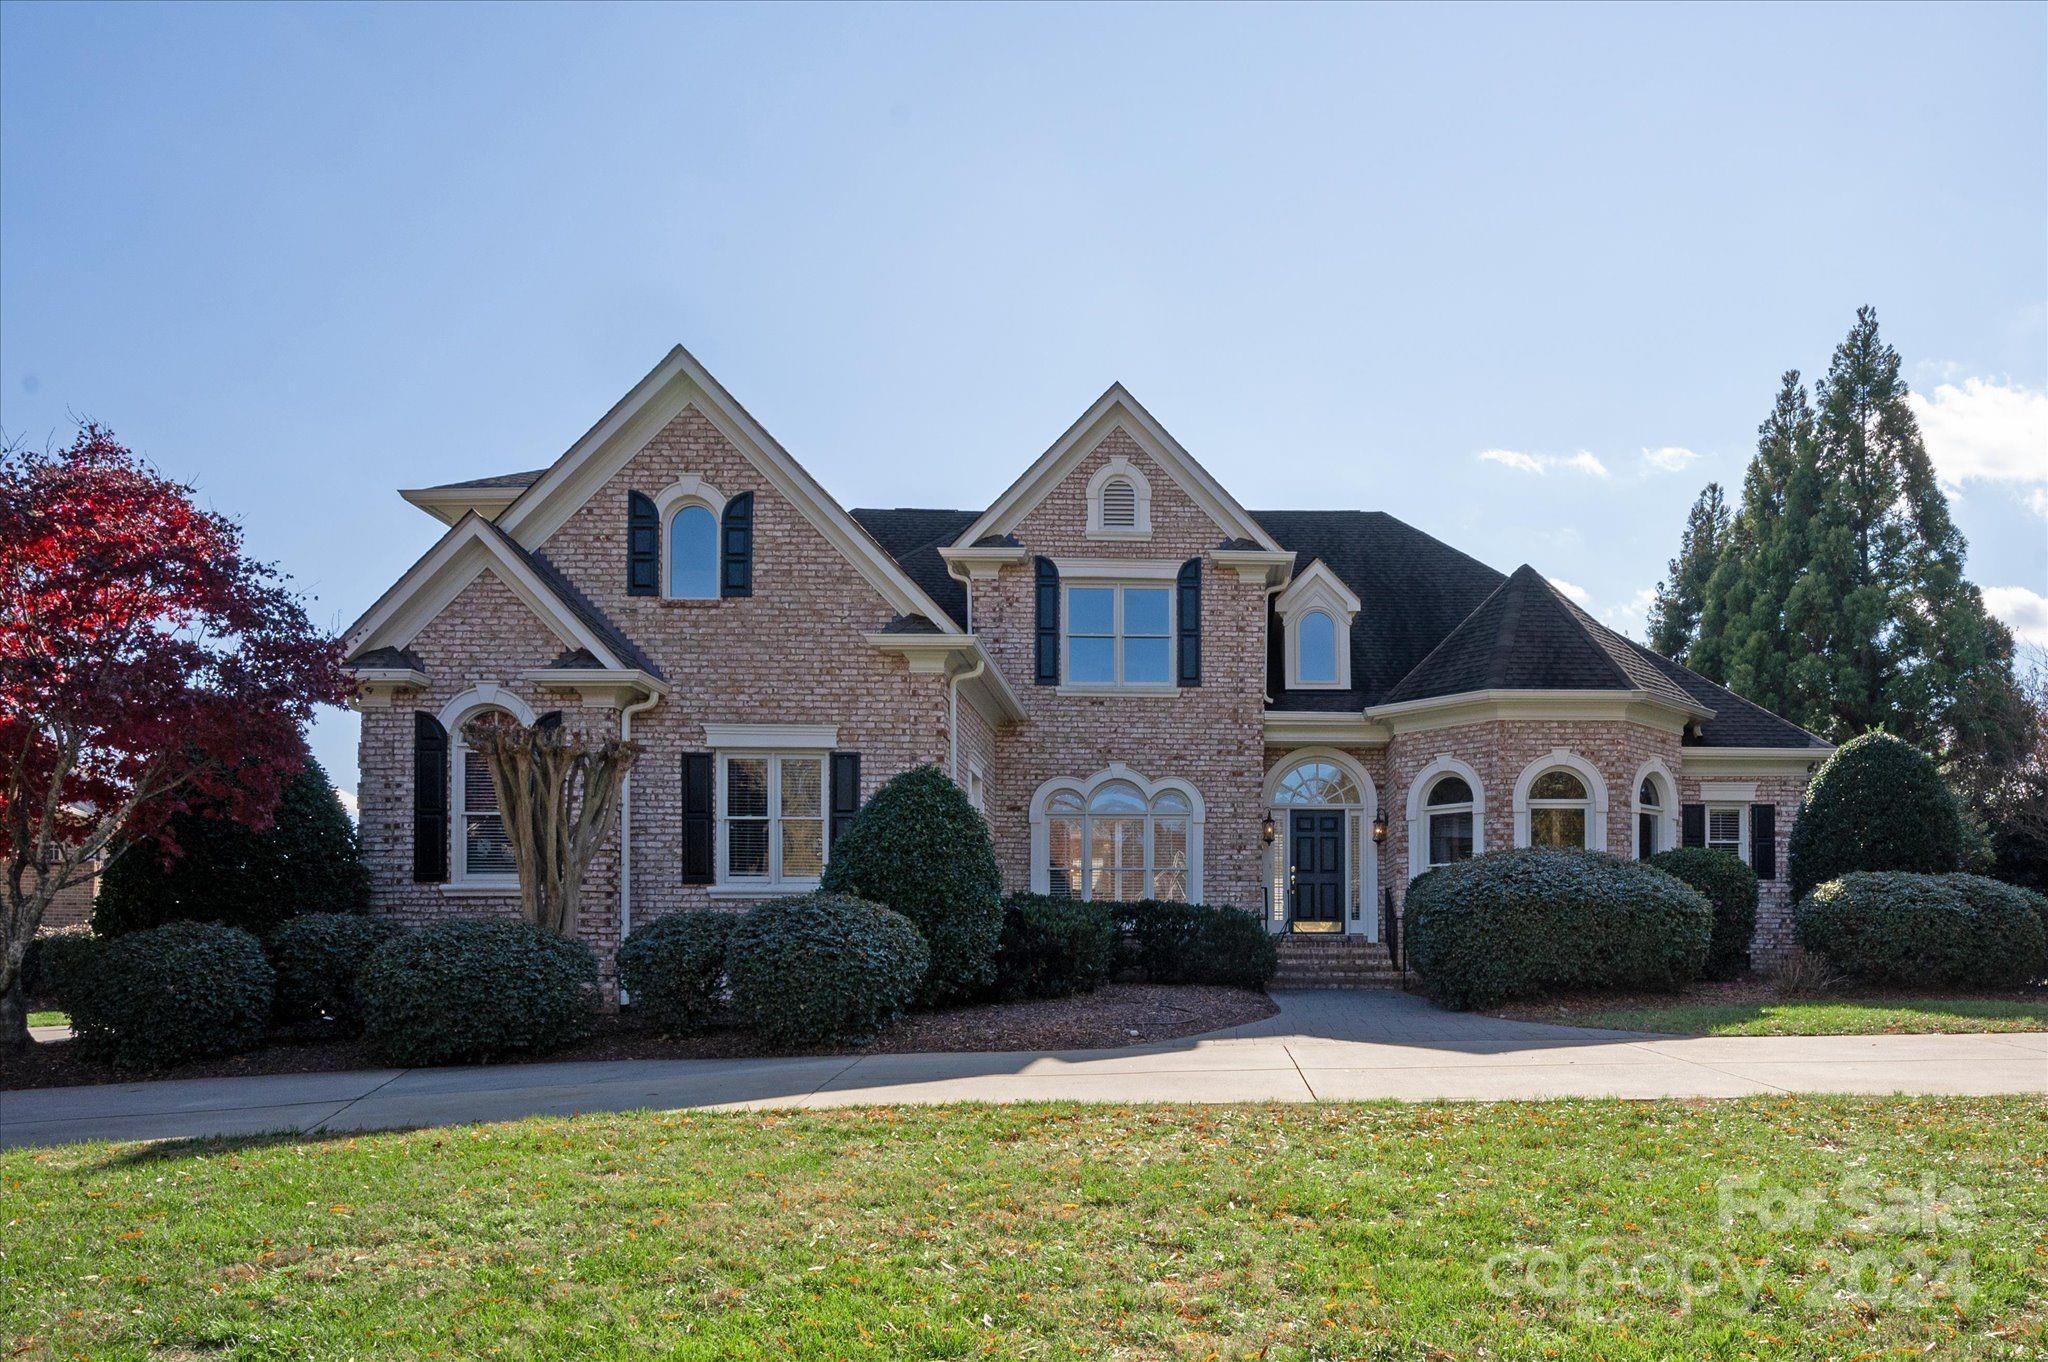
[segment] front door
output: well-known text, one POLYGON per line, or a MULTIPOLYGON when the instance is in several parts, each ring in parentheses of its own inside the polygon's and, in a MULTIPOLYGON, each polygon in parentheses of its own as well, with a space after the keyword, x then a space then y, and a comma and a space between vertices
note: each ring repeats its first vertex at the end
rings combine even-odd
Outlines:
POLYGON ((1346 815, 1343 811, 1311 811, 1295 811, 1291 816, 1289 886, 1291 922, 1296 930, 1334 932, 1343 931, 1344 864, 1343 839, 1346 815))

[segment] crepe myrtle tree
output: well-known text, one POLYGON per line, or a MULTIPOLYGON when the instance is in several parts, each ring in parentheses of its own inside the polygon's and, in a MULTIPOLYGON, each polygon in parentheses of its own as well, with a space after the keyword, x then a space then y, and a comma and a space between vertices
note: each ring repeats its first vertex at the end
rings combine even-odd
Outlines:
POLYGON ((20 978, 22 958, 55 894, 86 877, 101 854, 152 835, 163 845, 172 816, 194 807, 259 828, 268 824, 283 787, 304 761, 299 731, 316 705, 346 698, 338 643, 311 625, 302 605, 273 568, 247 555, 238 525, 195 504, 193 489, 154 472, 99 425, 87 423, 61 452, 0 447, 0 873, 0 1043, 17 1050, 29 1044, 20 978))

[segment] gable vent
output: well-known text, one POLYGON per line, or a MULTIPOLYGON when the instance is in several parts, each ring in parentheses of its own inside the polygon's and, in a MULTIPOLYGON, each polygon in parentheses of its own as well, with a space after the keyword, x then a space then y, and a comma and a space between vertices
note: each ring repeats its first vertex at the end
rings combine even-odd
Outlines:
POLYGON ((1103 485, 1101 496, 1101 523, 1105 528, 1130 529, 1137 526, 1137 497, 1135 487, 1127 480, 1118 477, 1103 485))

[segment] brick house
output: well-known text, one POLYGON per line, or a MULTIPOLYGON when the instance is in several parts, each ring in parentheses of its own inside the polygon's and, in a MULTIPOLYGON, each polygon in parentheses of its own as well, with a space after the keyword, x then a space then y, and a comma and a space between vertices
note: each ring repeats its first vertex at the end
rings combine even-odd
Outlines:
POLYGON ((680 346, 547 469, 402 492, 450 529, 347 633, 362 715, 360 822, 378 910, 405 917, 515 909, 516 891, 487 773, 462 746, 461 724, 487 710, 630 737, 643 746, 615 836, 593 868, 582 929, 606 963, 630 926, 681 907, 737 907, 816 886, 835 831, 884 779, 923 762, 948 771, 989 819, 1006 887, 1102 898, 1180 897, 1256 910, 1272 931, 1377 943, 1409 880, 1430 865, 1509 846, 1552 843, 1641 855, 1685 842, 1725 847, 1756 865, 1764 885, 1756 952, 1768 964, 1790 944, 1783 848, 1807 777, 1830 750, 1821 740, 1602 627, 1525 565, 1508 576, 1377 511, 1247 511, 1120 386, 1112 387, 983 510, 845 510, 680 346))

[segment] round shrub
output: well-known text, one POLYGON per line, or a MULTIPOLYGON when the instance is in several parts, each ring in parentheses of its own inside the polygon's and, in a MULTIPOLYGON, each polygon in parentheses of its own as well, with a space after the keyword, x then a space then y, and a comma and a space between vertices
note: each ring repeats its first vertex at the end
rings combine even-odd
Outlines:
POLYGON ((457 917, 392 938, 372 952, 359 973, 357 985, 369 1048, 385 1062, 406 1067, 480 1062, 511 1053, 541 1053, 586 1035, 597 999, 598 972, 595 957, 586 945, 545 932, 523 921, 457 917))
POLYGON ((167 830, 179 853, 167 859, 165 839, 143 839, 112 858, 102 875, 93 910, 93 929, 106 938, 179 920, 213 921, 240 927, 264 939, 289 917, 310 913, 354 913, 368 910, 368 874, 358 855, 358 835, 320 764, 308 755, 302 768, 285 786, 269 826, 259 832, 211 810, 175 814, 167 830))
POLYGON ((1645 865, 1603 853, 1518 848, 1428 871, 1409 886, 1404 916, 1410 961, 1432 994, 1451 1008, 1472 1008, 1555 989, 1673 989, 1699 976, 1707 955, 1715 911, 1703 895, 1673 877, 1645 865))
POLYGON ((1896 736, 1873 731, 1847 742, 1824 762, 1807 787, 1788 843, 1790 890, 1796 901, 1817 885, 1855 871, 1951 872, 1961 867, 1963 851, 1963 821, 1957 804, 1931 759, 1896 736))
POLYGON ((74 981, 84 978, 102 941, 83 923, 64 927, 45 929, 30 941, 22 959, 21 978, 24 997, 32 1004, 43 1003, 65 1008, 74 981))
POLYGON ((704 1024, 718 1006, 730 936, 740 917, 728 912, 689 910, 674 912, 635 929, 622 944, 618 956, 621 981, 630 994, 633 1006, 666 1033, 679 1033, 704 1024))
POLYGON ((1043 895, 1018 894, 1005 901, 1003 926, 996 960, 997 994, 1005 998, 1055 998, 1093 991, 1110 977, 1116 965, 1118 931, 1106 906, 1043 895))
POLYGON ((1855 872, 1819 885, 1794 908, 1796 941, 1851 976, 1868 982, 1914 986, 2014 987, 2028 983, 2048 969, 2048 948, 2040 918, 2027 892, 1980 876, 1926 875, 1901 872, 1855 872))
POLYGON ((264 1040, 273 998, 274 973, 257 940, 246 931, 213 923, 175 922, 108 941, 94 953, 90 972, 67 985, 73 1032, 85 1057, 130 1069, 159 1069, 192 1060, 257 1048, 264 1040))
POLYGON ((957 785, 934 766, 926 765, 898 775, 880 787, 833 844, 821 887, 828 893, 855 897, 887 907, 909 918, 924 936, 930 950, 930 966, 916 1001, 927 1006, 982 996, 994 982, 996 953, 1002 925, 1000 879, 988 826, 957 785))
POLYGON ((765 903, 748 912, 732 931, 727 954, 727 974, 735 1009, 772 1044, 786 1047, 869 1039, 912 1002, 931 959, 923 937, 908 918, 871 902, 823 892, 765 903))
POLYGON ((370 954, 396 934, 397 928, 389 920, 360 915, 321 913, 296 917, 281 924, 263 944, 276 973, 275 1019, 288 1022, 312 1021, 326 1015, 339 1027, 352 1032, 360 1029, 362 1016, 357 984, 360 969, 370 954))
POLYGON ((1123 937, 1130 967, 1150 982, 1220 984, 1252 989, 1262 989, 1278 968, 1278 945, 1255 915, 1227 906, 1207 906, 1175 901, 1139 900, 1110 905, 1123 937))
POLYGON ((1704 973, 1708 979, 1725 980, 1737 977, 1750 967, 1750 945, 1755 929, 1760 884, 1754 871, 1735 854, 1699 847, 1684 847, 1652 855, 1647 864, 1675 877, 1702 893, 1714 908, 1714 922, 1704 973))

